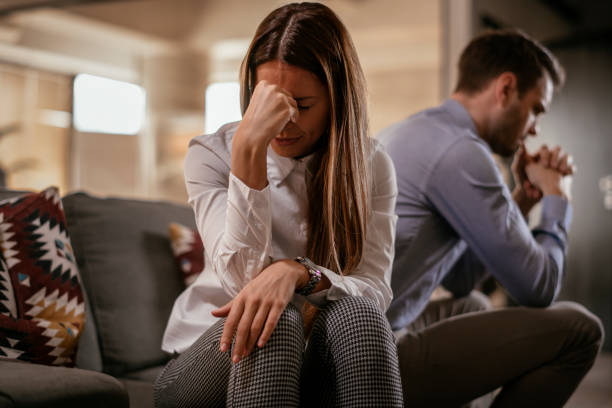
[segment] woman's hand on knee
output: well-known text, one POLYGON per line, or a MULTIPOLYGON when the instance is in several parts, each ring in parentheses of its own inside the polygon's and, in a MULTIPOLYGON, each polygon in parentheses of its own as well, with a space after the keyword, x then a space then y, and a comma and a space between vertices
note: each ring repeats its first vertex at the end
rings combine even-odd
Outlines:
POLYGON ((269 339, 280 317, 296 290, 308 277, 307 271, 301 264, 289 259, 284 259, 273 263, 267 267, 245 286, 243 290, 231 301, 222 307, 213 311, 212 314, 217 317, 227 317, 220 343, 220 351, 227 352, 235 333, 232 361, 236 363, 251 352, 256 342, 258 347, 263 347, 269 339))

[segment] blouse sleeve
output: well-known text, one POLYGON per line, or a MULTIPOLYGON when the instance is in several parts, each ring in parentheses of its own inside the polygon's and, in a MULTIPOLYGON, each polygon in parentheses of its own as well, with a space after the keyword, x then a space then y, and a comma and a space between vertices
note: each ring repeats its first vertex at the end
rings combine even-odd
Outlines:
POLYGON ((397 189, 395 173, 392 161, 385 151, 378 148, 374 154, 372 166, 373 176, 371 182, 372 199, 368 218, 365 245, 361 262, 358 266, 350 275, 342 276, 330 270, 320 267, 321 272, 331 281, 331 287, 325 290, 314 293, 307 297, 309 302, 318 306, 322 306, 329 301, 336 300, 346 296, 362 296, 367 297, 375 301, 381 311, 386 311, 392 299, 392 291, 390 285, 391 273, 394 254, 394 244, 397 219, 395 212, 395 203, 397 196, 397 189))
POLYGON ((271 247, 271 210, 269 185, 260 191, 250 188, 230 172, 229 166, 206 145, 195 143, 190 146, 185 161, 185 180, 190 204, 194 211, 198 230, 202 238, 207 257, 212 261, 214 270, 225 292, 232 297, 236 296, 248 282, 269 264, 271 247))

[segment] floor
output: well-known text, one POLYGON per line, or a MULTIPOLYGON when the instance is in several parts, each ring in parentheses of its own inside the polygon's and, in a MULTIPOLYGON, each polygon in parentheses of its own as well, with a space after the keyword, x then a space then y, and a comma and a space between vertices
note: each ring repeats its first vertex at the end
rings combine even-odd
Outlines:
POLYGON ((599 356, 594 365, 572 397, 565 406, 568 408, 612 408, 612 353, 603 353, 599 356))

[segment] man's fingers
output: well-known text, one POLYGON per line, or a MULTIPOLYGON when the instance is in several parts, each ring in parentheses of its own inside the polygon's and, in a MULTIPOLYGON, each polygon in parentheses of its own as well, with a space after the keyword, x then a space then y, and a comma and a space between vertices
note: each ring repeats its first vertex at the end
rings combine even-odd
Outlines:
POLYGON ((529 198, 535 200, 539 197, 540 192, 539 191, 532 183, 527 180, 523 183, 523 188, 529 198))
POLYGON ((269 313, 270 309, 269 305, 263 303, 259 308, 256 315, 252 322, 248 340, 246 344, 246 355, 249 355, 252 351, 261 333, 267 317, 269 313))
POLYGON ((266 344, 275 328, 282 313, 283 309, 280 305, 274 305, 270 310, 262 333, 257 344, 261 348, 266 344))
POLYGON ((221 352, 225 352, 229 350, 229 345, 230 345, 235 331, 243 311, 244 305, 242 301, 234 299, 234 302, 228 317, 227 317, 220 342, 220 348, 221 352))
POLYGON ((515 173, 520 171, 523 166, 525 165, 527 157, 526 158, 525 147, 523 143, 521 143, 518 149, 515 154, 513 161, 512 160, 511 168, 515 173))
POLYGON ((572 175, 576 172, 576 168, 574 164, 573 163, 573 158, 571 155, 567 155, 563 158, 565 158, 565 165, 562 171, 563 175, 572 175))
POLYGON ((556 147, 552 149, 549 160, 549 167, 554 169, 558 169, 559 167, 559 158, 561 154, 561 149, 558 145, 556 147))
POLYGON ((567 175, 570 168, 568 164, 568 155, 565 155, 565 154, 560 157, 558 167, 557 167, 560 173, 564 175, 567 175))
POLYGON ((235 337, 232 360, 235 363, 239 362, 245 354, 246 350, 245 346, 249 335, 251 325, 259 306, 258 303, 247 302, 239 322, 235 337))
POLYGON ((548 167, 550 166, 550 162, 551 152, 546 145, 544 145, 541 150, 541 162, 544 166, 548 167))

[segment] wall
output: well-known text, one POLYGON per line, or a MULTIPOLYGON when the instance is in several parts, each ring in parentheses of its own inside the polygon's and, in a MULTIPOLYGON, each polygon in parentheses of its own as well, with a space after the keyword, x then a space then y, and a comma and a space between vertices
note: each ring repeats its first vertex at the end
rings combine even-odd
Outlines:
POLYGON ((63 194, 69 189, 69 180, 70 126, 72 106, 71 97, 71 78, 64 76, 7 64, 0 64, 0 130, 14 127, 14 131, 9 131, 0 138, 0 165, 7 174, 6 181, 9 187, 24 189, 43 189, 51 185, 58 186, 63 194))
MULTIPOLYGON (((612 71, 612 53, 603 49, 583 47, 555 51, 567 72, 567 84, 554 102, 552 110, 542 121, 542 132, 539 143, 558 144, 573 155, 578 169, 572 185, 574 215, 570 235, 570 244, 567 262, 567 273, 561 298, 578 301, 586 306, 601 318, 608 334, 612 333, 612 211, 604 208, 602 193, 599 188, 599 179, 612 173, 612 117, 609 110, 612 105, 612 81, 609 76, 612 71)), ((606 349, 612 350, 612 341, 609 334, 605 344, 606 349)))
MULTIPOLYGON (((237 80, 239 64, 256 27, 266 14, 287 1, 269 0, 212 0, 206 2, 191 0, 143 0, 136 2, 112 2, 67 6, 60 9, 43 9, 12 14, 0 21, 0 59, 28 66, 33 71, 55 71, 69 78, 78 73, 84 72, 139 84, 147 91, 147 118, 145 128, 136 136, 74 133, 67 144, 54 144, 65 158, 53 158, 54 162, 62 164, 70 174, 57 175, 66 190, 87 190, 97 194, 169 200, 185 203, 186 197, 182 173, 182 164, 189 139, 203 131, 204 113, 204 93, 207 85, 214 80, 237 80), (228 57, 228 45, 233 49, 228 57)), ((441 96, 440 79, 442 31, 440 1, 402 0, 330 0, 325 2, 339 15, 351 33, 367 78, 372 136, 388 125, 424 108, 437 104, 441 96)), ((20 186, 28 185, 28 180, 18 179, 20 186)))
MULTIPOLYGON (((500 0, 474 0, 474 31, 478 32, 485 28, 482 17, 492 18, 494 22, 504 27, 518 27, 542 42, 558 45, 550 48, 566 69, 567 77, 566 85, 554 99, 550 111, 541 119, 539 137, 529 139, 528 149, 534 150, 544 143, 550 146, 560 145, 574 157, 578 170, 573 181, 573 221, 570 233, 566 275, 560 299, 571 300, 582 303, 601 318, 607 333, 612 333, 612 253, 610 249, 612 241, 612 211, 605 209, 599 185, 600 178, 612 174, 612 117, 610 113, 612 89, 612 55, 609 43, 588 41, 588 37, 581 35, 586 30, 594 34, 601 23, 609 24, 610 19, 602 18, 600 9, 606 9, 605 2, 584 3, 580 13, 573 18, 568 18, 541 2, 522 0, 511 2, 500 0), (531 12, 524 13, 527 6, 531 12)), ((608 334, 604 348, 612 350, 612 340, 608 334)))

